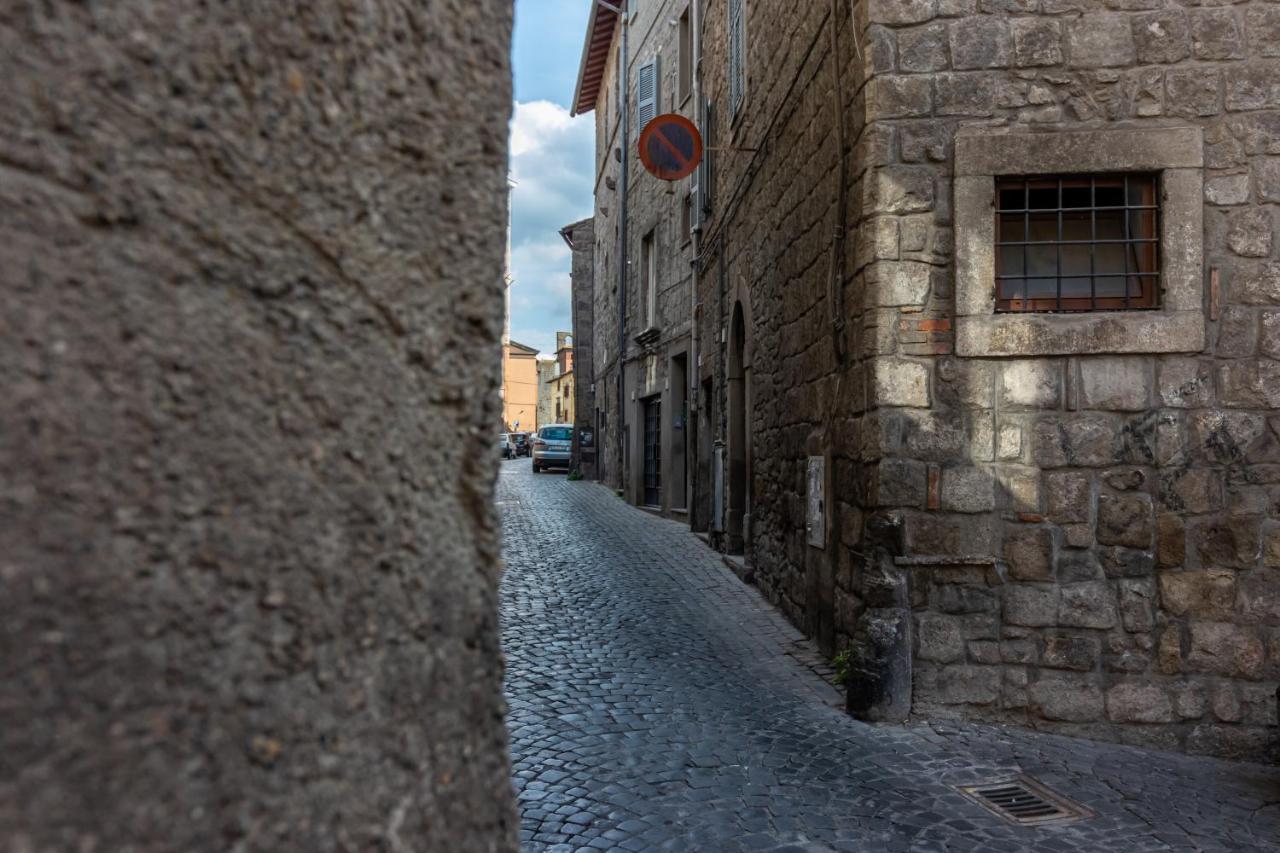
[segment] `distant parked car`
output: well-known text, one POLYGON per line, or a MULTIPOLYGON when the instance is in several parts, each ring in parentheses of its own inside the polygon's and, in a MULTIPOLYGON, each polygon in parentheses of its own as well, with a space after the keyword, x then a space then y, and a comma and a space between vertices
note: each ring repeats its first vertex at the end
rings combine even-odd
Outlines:
POLYGON ((529 456, 531 453, 531 444, 529 434, 524 432, 512 433, 514 439, 516 456, 529 456))
POLYGON ((554 424, 540 428, 533 441, 532 460, 533 473, 538 473, 545 468, 551 466, 569 468, 573 427, 569 424, 554 424))
POLYGON ((510 459, 514 457, 514 444, 509 434, 500 432, 499 437, 498 445, 501 456, 505 459, 510 459))

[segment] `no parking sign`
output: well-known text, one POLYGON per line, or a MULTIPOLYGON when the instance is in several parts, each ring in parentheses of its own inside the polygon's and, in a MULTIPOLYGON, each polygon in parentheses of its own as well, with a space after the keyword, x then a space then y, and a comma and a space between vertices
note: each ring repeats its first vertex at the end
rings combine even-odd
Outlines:
POLYGON ((641 132, 638 142, 638 152, 641 162, 650 173, 662 180, 673 181, 689 176, 697 167, 703 155, 703 142, 697 129, 691 121, 679 114, 663 114, 650 121, 641 132))

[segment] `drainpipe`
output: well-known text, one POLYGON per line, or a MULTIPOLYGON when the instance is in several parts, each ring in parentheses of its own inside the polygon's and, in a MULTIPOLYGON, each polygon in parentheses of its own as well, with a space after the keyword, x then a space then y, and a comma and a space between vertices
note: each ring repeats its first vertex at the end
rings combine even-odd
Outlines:
MULTIPOLYGON (((698 352, 698 315, 697 311, 701 258, 702 209, 707 188, 702 185, 705 169, 699 176, 699 193, 696 203, 700 209, 693 211, 695 226, 692 236, 693 263, 691 273, 690 316, 690 363, 686 378, 689 384, 686 395, 694 403, 687 409, 696 416, 690 419, 694 423, 701 423, 697 414, 705 403, 698 396, 701 380, 698 352)), ((691 40, 693 52, 692 60, 692 89, 695 125, 704 138, 704 158, 708 155, 705 150, 706 143, 700 79, 701 65, 700 0, 692 0, 690 7, 691 40)), ((702 437, 697 435, 697 441, 690 443, 689 451, 694 457, 694 464, 690 465, 686 455, 686 462, 691 474, 687 483, 686 507, 691 528, 695 527, 698 469, 697 456, 702 437)), ((685 423, 686 435, 693 433, 692 424, 685 423)))
POLYGON ((623 10, 619 15, 621 27, 621 41, 618 72, 620 121, 619 131, 620 177, 618 242, 619 246, 617 255, 619 264, 618 285, 619 292, 618 305, 618 398, 619 406, 616 426, 619 451, 618 464, 619 483, 625 492, 627 485, 624 481, 626 447, 625 442, 625 423, 626 407, 625 372, 627 341, 626 322, 628 251, 628 202, 629 180, 628 176, 629 154, 629 90, 628 19, 630 13, 625 4, 620 4, 623 10))

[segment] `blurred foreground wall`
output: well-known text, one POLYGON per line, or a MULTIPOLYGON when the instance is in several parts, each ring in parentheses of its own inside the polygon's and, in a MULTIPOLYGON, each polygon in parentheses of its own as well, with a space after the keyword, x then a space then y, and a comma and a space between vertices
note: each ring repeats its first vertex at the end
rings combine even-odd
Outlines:
POLYGON ((514 850, 515 842, 502 715, 495 596, 499 537, 491 504, 502 304, 511 3, 497 0, 249 2, 11 0, 0 5, 0 680, 0 846, 8 850, 514 850))

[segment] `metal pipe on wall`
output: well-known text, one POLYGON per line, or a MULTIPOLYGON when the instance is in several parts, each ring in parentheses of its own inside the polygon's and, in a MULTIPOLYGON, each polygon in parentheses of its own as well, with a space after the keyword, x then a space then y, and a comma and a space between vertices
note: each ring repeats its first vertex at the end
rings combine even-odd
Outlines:
MULTIPOLYGON (((703 175, 696 173, 699 183, 697 200, 698 209, 693 211, 692 256, 690 307, 690 368, 686 371, 689 384, 686 397, 694 403, 688 407, 691 413, 697 412, 704 403, 699 397, 701 374, 698 352, 698 294, 700 278, 701 246, 701 219, 706 187, 702 186, 703 175)), ((707 142, 701 91, 701 29, 700 0, 690 0, 690 17, 692 52, 692 88, 694 121, 699 133, 704 136, 704 147, 707 142)), ((686 454, 686 466, 691 476, 687 477, 686 490, 686 505, 691 528, 696 528, 696 503, 698 468, 696 456, 692 465, 686 454)), ((693 440, 687 443, 695 455, 701 439, 691 427, 701 422, 697 416, 689 418, 685 426, 687 436, 692 434, 693 440)))
POLYGON ((618 262, 619 266, 618 289, 619 325, 618 364, 618 411, 616 421, 618 452, 618 481, 624 492, 627 487, 625 480, 625 438, 626 404, 625 381, 626 355, 626 324, 628 249, 627 241, 629 174, 629 92, 628 19, 631 11, 625 9, 619 16, 621 30, 618 69, 620 123, 619 128, 620 173, 619 188, 618 262))

